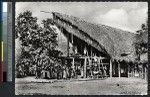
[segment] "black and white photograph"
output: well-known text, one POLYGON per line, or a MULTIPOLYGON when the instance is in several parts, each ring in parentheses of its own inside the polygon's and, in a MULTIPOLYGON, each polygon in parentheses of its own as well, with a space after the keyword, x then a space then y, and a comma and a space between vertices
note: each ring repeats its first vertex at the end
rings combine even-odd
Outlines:
POLYGON ((148 93, 148 2, 16 2, 15 7, 15 95, 147 95, 148 93))

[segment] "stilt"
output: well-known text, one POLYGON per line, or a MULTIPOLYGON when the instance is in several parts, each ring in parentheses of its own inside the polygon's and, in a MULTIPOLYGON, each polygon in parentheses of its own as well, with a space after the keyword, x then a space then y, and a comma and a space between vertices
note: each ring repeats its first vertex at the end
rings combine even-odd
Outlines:
POLYGON ((110 79, 112 76, 112 60, 110 58, 110 79))
POLYGON ((87 58, 85 58, 84 61, 84 78, 86 78, 86 68, 87 58))

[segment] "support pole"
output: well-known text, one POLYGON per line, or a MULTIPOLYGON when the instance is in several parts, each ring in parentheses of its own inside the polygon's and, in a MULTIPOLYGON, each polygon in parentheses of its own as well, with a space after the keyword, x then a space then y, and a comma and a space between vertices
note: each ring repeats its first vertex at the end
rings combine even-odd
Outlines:
POLYGON ((85 44, 84 47, 84 55, 87 56, 86 53, 87 55, 87 49, 85 44))
POLYGON ((74 57, 72 63, 73 71, 75 68, 74 61, 74 57))
POLYGON ((144 72, 143 63, 142 65, 142 77, 141 75, 142 79, 144 79, 144 72))
POLYGON ((73 38, 73 34, 71 34, 71 39, 72 45, 74 43, 73 38))
POLYGON ((130 67, 129 69, 129 64, 127 62, 128 71, 127 69, 128 75, 127 77, 129 78, 129 73, 130 75, 129 71, 130 67))
POLYGON ((92 56, 92 45, 90 51, 91 49, 91 58, 92 56))
POLYGON ((145 75, 144 73, 145 77, 145 80, 147 80, 147 70, 145 66, 144 70, 145 68, 145 75))
POLYGON ((73 51, 73 54, 75 54, 74 49, 74 43, 73 38, 73 34, 71 34, 71 40, 72 46, 71 50, 73 51))
POLYGON ((121 75, 120 72, 120 64, 118 60, 118 69, 119 79, 121 75))
POLYGON ((87 58, 85 58, 84 61, 84 78, 86 78, 86 68, 87 58))
POLYGON ((112 60, 110 58, 110 78, 112 78, 112 60))
POLYGON ((69 32, 67 36, 68 37, 67 44, 67 56, 69 56, 69 32))
POLYGON ((75 64, 74 66, 75 61, 74 63, 75 59, 73 57, 72 63, 72 67, 74 75, 76 76, 75 69, 75 64))

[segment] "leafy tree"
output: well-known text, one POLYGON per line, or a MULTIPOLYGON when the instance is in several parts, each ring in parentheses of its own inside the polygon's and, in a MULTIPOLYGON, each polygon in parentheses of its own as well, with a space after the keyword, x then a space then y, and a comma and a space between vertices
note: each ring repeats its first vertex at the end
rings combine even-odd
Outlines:
MULTIPOLYGON (((18 61, 22 61, 22 59, 30 59, 31 63, 33 61, 33 59, 32 61, 33 57, 30 53, 30 49, 34 47, 32 47, 32 43, 31 41, 36 38, 36 37, 38 33, 39 31, 40 33, 40 28, 38 24, 37 23, 37 18, 32 16, 32 12, 28 11, 26 11, 24 12, 19 14, 18 18, 17 16, 15 23, 16 21, 15 25, 16 23, 15 28, 15 34, 17 39, 18 37, 21 42, 22 49, 21 50, 21 56, 20 56, 18 61)), ((22 64, 22 62, 17 62, 18 64, 20 63, 21 66, 22 64)))
MULTIPOLYGON (((56 62, 58 61, 58 57, 61 53, 60 51, 56 50, 57 45, 58 47, 57 40, 57 35, 56 30, 52 27, 54 24, 53 20, 51 19, 46 19, 42 21, 42 25, 40 27, 39 24, 37 22, 37 18, 32 16, 32 12, 28 11, 26 11, 24 12, 19 14, 19 15, 16 19, 16 23, 15 27, 16 33, 16 38, 19 38, 21 42, 21 46, 22 46, 20 61, 22 61, 21 59, 26 59, 30 60, 29 64, 28 65, 33 64, 30 66, 36 66, 36 73, 38 73, 37 76, 38 76, 42 69, 46 69, 51 67, 55 67, 54 64, 50 64, 54 62, 54 61, 56 62)), ((18 66, 22 65, 22 62, 17 62, 21 64, 16 66, 18 66)), ((27 67, 27 65, 26 65, 23 67, 27 67)))
POLYGON ((148 52, 148 22, 147 20, 146 24, 142 24, 141 27, 141 29, 137 31, 136 40, 136 42, 134 43, 136 51, 137 57, 138 55, 137 60, 141 61, 140 60, 140 55, 148 52))

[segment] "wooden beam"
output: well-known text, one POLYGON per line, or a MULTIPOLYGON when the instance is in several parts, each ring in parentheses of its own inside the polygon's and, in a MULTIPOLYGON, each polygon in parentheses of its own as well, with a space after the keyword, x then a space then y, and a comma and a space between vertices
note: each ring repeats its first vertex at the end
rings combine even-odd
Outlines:
POLYGON ((112 60, 110 58, 110 71, 109 69, 110 73, 110 79, 112 76, 112 60))

